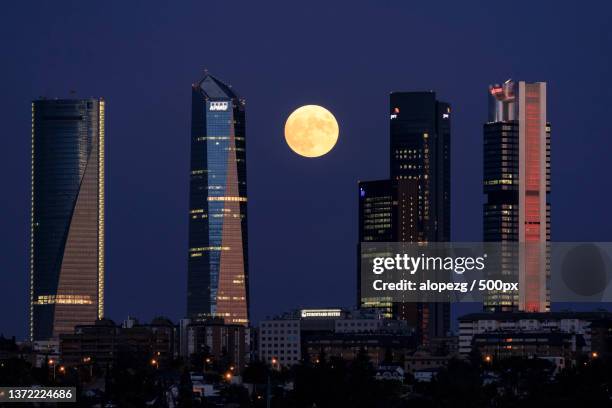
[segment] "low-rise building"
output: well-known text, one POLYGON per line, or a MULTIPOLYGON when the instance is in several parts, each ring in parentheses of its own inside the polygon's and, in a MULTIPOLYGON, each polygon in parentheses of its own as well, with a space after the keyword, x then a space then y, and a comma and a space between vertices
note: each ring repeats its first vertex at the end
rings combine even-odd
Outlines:
POLYGON ((403 382, 405 378, 405 373, 403 368, 397 365, 382 365, 377 368, 375 378, 378 380, 383 380, 396 381, 403 382))
POLYGON ((305 354, 311 362, 315 363, 323 356, 328 357, 336 357, 352 361, 362 350, 366 353, 374 367, 402 361, 416 349, 416 337, 411 334, 406 335, 391 333, 331 333, 329 334, 317 334, 305 336, 303 343, 305 354))
POLYGON ((404 362, 404 367, 406 372, 414 375, 415 372, 424 370, 437 369, 446 367, 451 359, 455 358, 456 354, 439 355, 435 355, 425 351, 418 351, 413 354, 405 357, 404 362))
POLYGON ((211 364, 218 366, 219 369, 225 369, 231 366, 240 371, 245 367, 249 360, 250 348, 250 339, 249 328, 238 324, 226 324, 220 319, 211 319, 206 321, 189 323, 185 327, 184 331, 186 350, 188 356, 199 355, 205 356, 211 364))
POLYGON ((423 369, 413 372, 413 375, 416 382, 430 382, 437 377, 437 376, 441 370, 441 368, 430 368, 426 369, 423 369))
POLYGON ((274 366, 283 367, 288 367, 298 363, 302 360, 301 345, 301 320, 296 318, 285 318, 272 320, 262 321, 259 326, 259 347, 258 354, 261 361, 267 362, 274 366))
POLYGON ((10 338, 6 338, 2 335, 0 335, 0 361, 8 360, 13 358, 17 358, 19 355, 19 347, 16 342, 15 337, 10 338))
POLYGON ((123 326, 119 326, 109 319, 98 320, 92 325, 80 325, 75 327, 74 333, 60 335, 59 346, 61 363, 67 365, 90 364, 96 364, 102 367, 110 366, 116 363, 120 357, 140 359, 144 362, 158 366, 172 360, 176 355, 177 333, 176 327, 168 319, 158 318, 146 325, 142 325, 133 320, 123 326))
POLYGON ((482 355, 487 355, 496 358, 521 357, 556 357, 570 358, 583 352, 585 344, 583 335, 579 334, 554 331, 541 331, 523 332, 513 332, 505 331, 481 333, 474 336, 472 347, 477 350, 482 355))
POLYGON ((377 365, 385 361, 385 357, 394 356, 398 359, 410 350, 414 350, 414 328, 410 328, 405 321, 400 321, 383 318, 379 311, 363 309, 359 310, 348 310, 337 308, 303 309, 260 322, 258 330, 257 351, 258 358, 278 368, 291 366, 305 359, 315 362, 321 354, 351 359, 363 348, 367 351, 372 361, 377 365))
POLYGON ((468 355, 476 348, 479 352, 504 356, 516 355, 525 356, 553 356, 566 357, 570 355, 592 352, 593 348, 592 340, 596 321, 600 326, 603 322, 612 322, 612 312, 557 312, 539 313, 517 312, 496 312, 494 313, 474 313, 459 318, 459 352, 463 355, 468 355))

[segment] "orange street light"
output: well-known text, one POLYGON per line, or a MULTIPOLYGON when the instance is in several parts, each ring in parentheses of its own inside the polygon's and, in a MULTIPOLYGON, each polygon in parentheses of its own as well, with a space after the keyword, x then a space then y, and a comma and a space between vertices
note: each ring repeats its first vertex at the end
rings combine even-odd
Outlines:
POLYGON ((598 352, 594 351, 591 353, 591 357, 594 359, 598 358, 599 356, 598 352))
POLYGON ((484 361, 487 363, 491 363, 493 359, 491 355, 487 355, 484 357, 484 361))
POLYGON ((65 368, 64 366, 60 366, 59 369, 60 373, 65 373, 65 368))
POLYGON ((232 373, 231 372, 227 372, 224 377, 226 377, 224 378, 228 381, 231 381, 232 377, 232 373))

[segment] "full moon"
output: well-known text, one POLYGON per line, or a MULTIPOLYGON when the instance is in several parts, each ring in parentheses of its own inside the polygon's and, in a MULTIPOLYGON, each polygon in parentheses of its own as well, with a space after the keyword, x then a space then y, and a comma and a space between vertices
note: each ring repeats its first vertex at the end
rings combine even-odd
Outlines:
POLYGON ((305 105, 295 110, 288 118, 285 124, 285 138, 287 143, 292 150, 299 155, 311 158, 323 156, 331 150, 337 142, 339 131, 338 123, 332 113, 323 107, 316 105, 305 105))

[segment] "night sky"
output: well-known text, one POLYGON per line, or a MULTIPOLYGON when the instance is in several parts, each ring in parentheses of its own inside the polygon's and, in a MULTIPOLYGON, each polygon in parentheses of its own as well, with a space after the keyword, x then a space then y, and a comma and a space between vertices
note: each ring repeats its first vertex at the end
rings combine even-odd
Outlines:
POLYGON ((355 302, 357 219, 357 181, 388 177, 388 93, 400 90, 436 90, 439 99, 452 103, 452 238, 457 241, 480 241, 482 220, 482 123, 487 119, 487 85, 509 79, 548 82, 548 115, 552 125, 552 232, 554 241, 611 241, 610 119, 612 115, 612 3, 604 2, 512 1, 497 7, 496 2, 338 1, 306 1, 299 2, 213 1, 182 2, 122 1, 86 2, 4 2, 0 15, 1 87, 0 96, 0 231, 0 333, 25 337, 27 320, 30 177, 30 102, 37 97, 102 96, 107 100, 106 131, 107 228, 106 315, 119 322, 129 314, 146 320, 161 314, 176 320, 185 313, 191 84, 200 78, 204 68, 231 85, 247 100, 247 134, 251 311, 253 320, 300 306, 351 306, 355 302), (303 104, 322 104, 335 114, 340 126, 340 140, 330 154, 318 159, 305 159, 292 153, 284 142, 283 125, 290 111, 303 104))

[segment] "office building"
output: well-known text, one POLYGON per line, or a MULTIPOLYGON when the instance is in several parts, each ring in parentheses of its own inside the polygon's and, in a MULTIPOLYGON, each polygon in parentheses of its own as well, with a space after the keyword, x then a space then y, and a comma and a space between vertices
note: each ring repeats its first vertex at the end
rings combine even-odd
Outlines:
MULTIPOLYGON (((359 183, 359 257, 358 286, 360 286, 362 257, 381 256, 367 253, 362 247, 363 242, 450 242, 450 104, 436 100, 435 92, 393 92, 390 96, 390 180, 359 183)), ((362 298, 358 289, 358 304, 362 307, 379 307, 394 318, 405 319, 417 329, 420 344, 427 344, 430 338, 446 336, 450 328, 450 305, 446 303, 423 303, 393 302, 384 298, 362 298)))
POLYGON ((302 360, 301 345, 301 322, 299 318, 284 318, 282 319, 266 320, 261 322, 259 326, 259 339, 258 343, 259 347, 258 354, 260 360, 270 364, 273 368, 288 367, 297 364, 302 360))
POLYGON ((245 101, 238 96, 232 88, 206 72, 203 78, 192 87, 192 107, 189 238, 187 301, 187 314, 190 319, 201 320, 216 317, 224 319, 226 323, 247 325, 249 317, 248 288, 247 209, 246 159, 245 142, 245 101))
POLYGON ((32 118, 31 187, 32 191, 30 245, 30 297, 29 338, 34 341, 56 339, 61 333, 71 333, 77 325, 92 324, 104 315, 104 174, 105 102, 101 98, 85 99, 42 99, 32 102, 32 118))
POLYGON ((364 308, 377 308, 388 318, 394 317, 398 318, 402 316, 416 327, 418 323, 416 316, 416 304, 392 302, 390 298, 382 297, 364 297, 361 293, 361 264, 363 259, 368 257, 389 256, 362 245, 362 243, 383 242, 406 242, 414 241, 418 238, 417 183, 413 180, 379 180, 359 182, 359 232, 357 290, 357 304, 364 308))
POLYGON ((485 194, 483 240, 487 242, 506 242, 503 253, 508 254, 500 260, 496 273, 511 276, 520 283, 519 295, 499 292, 490 292, 484 302, 484 310, 503 311, 512 311, 516 310, 542 312, 550 309, 549 292, 547 286, 549 271, 549 255, 545 243, 550 240, 550 207, 548 197, 550 190, 550 125, 547 121, 546 104, 546 83, 541 82, 534 83, 507 81, 502 85, 494 85, 489 87, 489 118, 484 127, 484 177, 483 186, 485 194))
MULTIPOLYGON (((416 188, 412 189, 416 206, 417 219, 415 239, 404 239, 403 242, 450 242, 450 175, 451 123, 450 119, 451 109, 449 103, 437 101, 435 92, 393 92, 390 96, 390 178, 397 181, 406 180, 416 183, 416 188)), ((417 320, 417 329, 420 344, 427 345, 432 337, 445 337, 450 329, 450 303, 435 303, 403 304, 399 309, 406 316, 407 310, 416 310, 417 320)))
POLYGON ((142 325, 136 321, 125 326, 121 326, 108 319, 97 320, 94 324, 77 326, 73 333, 60 335, 60 363, 69 366, 94 364, 104 368, 109 367, 121 360, 128 361, 132 364, 144 366, 151 365, 156 368, 166 365, 176 357, 178 340, 178 332, 176 326, 166 318, 156 318, 150 324, 142 325))
POLYGON ((459 318, 459 352, 464 355, 470 354, 475 348, 481 352, 504 357, 516 355, 527 356, 554 356, 554 353, 562 353, 562 356, 584 354, 594 351, 601 353, 605 352, 610 348, 603 345, 600 335, 600 327, 611 327, 612 314, 607 312, 492 312, 468 314, 459 318))
POLYGON ((359 182, 359 242, 406 242, 417 241, 419 232, 417 204, 418 186, 416 182, 409 180, 379 180, 359 182))
POLYGON ((390 96, 390 179, 395 180, 414 180, 417 184, 416 204, 418 209, 418 236, 413 240, 419 242, 450 242, 450 236, 450 107, 448 103, 437 101, 435 92, 393 92, 390 96))
POLYGON ((207 321, 194 322, 187 325, 185 335, 185 341, 187 349, 187 356, 191 357, 195 355, 204 358, 208 368, 215 368, 219 370, 225 370, 234 367, 237 372, 241 372, 249 361, 250 347, 250 329, 240 324, 226 324, 220 319, 211 319, 207 321))
POLYGON ((350 360, 356 356, 360 349, 365 348, 375 364, 382 363, 385 356, 394 355, 399 362, 401 356, 416 348, 416 339, 414 331, 405 320, 396 320, 386 319, 377 308, 369 309, 347 310, 336 308, 325 309, 304 309, 294 311, 260 322, 258 333, 258 358, 277 369, 294 365, 305 359, 314 363, 323 353, 328 357, 337 357, 350 360))

